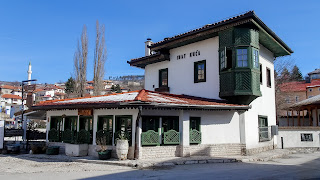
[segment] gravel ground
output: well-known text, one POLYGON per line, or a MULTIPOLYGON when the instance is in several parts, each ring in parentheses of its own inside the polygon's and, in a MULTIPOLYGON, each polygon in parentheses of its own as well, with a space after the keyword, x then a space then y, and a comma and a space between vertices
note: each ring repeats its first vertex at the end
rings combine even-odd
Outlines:
POLYGON ((57 172, 68 172, 101 171, 132 171, 133 169, 129 167, 124 167, 108 165, 94 164, 83 163, 75 162, 56 162, 55 160, 45 159, 35 159, 29 158, 24 155, 9 156, 5 155, 0 155, 0 174, 5 174, 30 173, 34 173, 57 172))

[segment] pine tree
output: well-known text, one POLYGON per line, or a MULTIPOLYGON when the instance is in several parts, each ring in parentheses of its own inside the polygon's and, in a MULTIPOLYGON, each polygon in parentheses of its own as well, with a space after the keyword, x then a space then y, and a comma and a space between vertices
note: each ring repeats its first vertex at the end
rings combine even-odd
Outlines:
POLYGON ((295 65, 292 70, 290 74, 290 80, 293 81, 299 81, 303 80, 303 78, 302 74, 297 66, 295 65))
POLYGON ((280 75, 282 83, 285 82, 289 81, 291 78, 290 72, 289 72, 287 68, 284 68, 281 73, 281 77, 280 75))
POLYGON ((74 91, 75 82, 73 78, 71 76, 67 81, 65 85, 66 86, 65 90, 67 94, 73 93, 74 91))

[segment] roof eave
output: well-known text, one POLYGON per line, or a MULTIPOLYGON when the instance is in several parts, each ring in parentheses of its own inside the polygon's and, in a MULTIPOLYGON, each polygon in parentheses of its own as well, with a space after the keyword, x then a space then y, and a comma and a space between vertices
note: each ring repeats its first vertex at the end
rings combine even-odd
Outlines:
MULTIPOLYGON (((207 31, 211 31, 215 29, 224 29, 242 24, 246 23, 251 22, 256 25, 259 29, 267 34, 271 40, 283 49, 284 50, 280 53, 275 53, 275 57, 289 55, 294 52, 265 24, 264 24, 260 18, 259 19, 253 11, 242 16, 222 22, 212 26, 198 30, 192 31, 188 33, 181 35, 182 36, 172 38, 159 43, 155 43, 150 46, 151 50, 156 51, 160 50, 161 49, 170 49, 175 47, 179 47, 179 42, 177 42, 177 41, 182 39, 188 37, 207 31), (176 46, 171 45, 176 41, 176 46)), ((202 39, 199 37, 194 37, 200 40, 202 39)), ((210 36, 208 35, 208 37, 212 37, 210 36)))

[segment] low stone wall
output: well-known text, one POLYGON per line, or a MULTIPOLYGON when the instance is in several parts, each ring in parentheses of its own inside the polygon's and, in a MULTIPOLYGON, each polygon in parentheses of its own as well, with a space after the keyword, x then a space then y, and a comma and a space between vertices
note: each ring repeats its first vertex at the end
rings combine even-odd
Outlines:
POLYGON ((219 156, 238 155, 243 155, 244 153, 245 145, 243 144, 200 144, 198 145, 190 145, 189 148, 190 152, 190 156, 219 156))
MULTIPOLYGON (((188 154, 185 152, 190 152, 190 156, 211 156, 213 157, 233 155, 242 155, 245 150, 245 145, 243 144, 201 144, 197 145, 192 145, 185 147, 184 148, 184 154, 188 154)), ((181 150, 182 146, 178 145, 176 146, 145 146, 141 148, 141 159, 163 158, 174 157, 180 157, 182 152, 181 150)))
POLYGON ((245 154, 247 155, 251 155, 256 154, 262 152, 263 152, 274 149, 274 146, 272 145, 269 145, 265 146, 256 148, 246 149, 245 154))
POLYGON ((180 147, 178 146, 145 146, 141 148, 141 159, 145 159, 160 158, 177 157, 180 155, 180 147))

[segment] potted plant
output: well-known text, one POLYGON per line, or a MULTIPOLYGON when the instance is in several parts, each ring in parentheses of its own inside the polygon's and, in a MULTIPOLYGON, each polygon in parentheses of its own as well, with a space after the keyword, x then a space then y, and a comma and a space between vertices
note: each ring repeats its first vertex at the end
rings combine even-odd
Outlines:
POLYGON ((120 160, 126 160, 127 158, 129 147, 128 139, 127 136, 126 136, 124 131, 120 131, 120 132, 117 139, 116 144, 116 152, 117 156, 119 159, 120 160))
POLYGON ((111 156, 112 150, 108 150, 107 146, 109 139, 109 133, 107 131, 101 130, 97 132, 96 141, 96 142, 99 147, 99 149, 96 149, 98 153, 98 156, 100 160, 106 160, 111 158, 111 156))
POLYGON ((90 133, 87 131, 83 129, 79 131, 75 140, 72 140, 71 143, 65 143, 65 151, 66 155, 71 156, 87 156, 88 152, 88 145, 90 142, 90 133))

